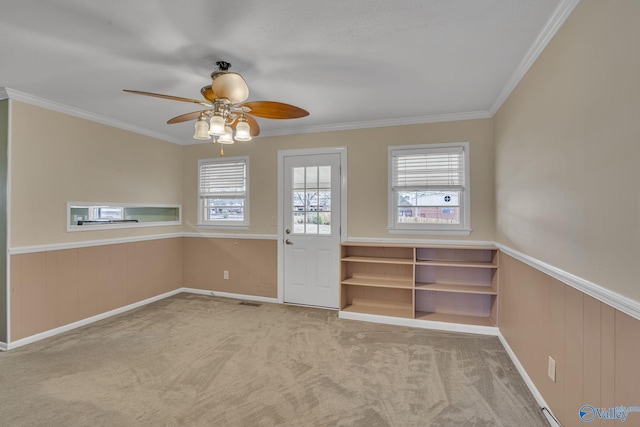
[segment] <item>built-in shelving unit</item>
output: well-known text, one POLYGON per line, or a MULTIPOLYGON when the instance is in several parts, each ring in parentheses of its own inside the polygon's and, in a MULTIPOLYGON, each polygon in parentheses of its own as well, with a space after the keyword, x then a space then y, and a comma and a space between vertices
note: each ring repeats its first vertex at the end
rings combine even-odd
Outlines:
POLYGON ((490 246, 382 244, 345 242, 342 246, 341 269, 341 312, 355 313, 486 327, 496 327, 498 323, 497 303, 498 293, 498 249, 490 246))

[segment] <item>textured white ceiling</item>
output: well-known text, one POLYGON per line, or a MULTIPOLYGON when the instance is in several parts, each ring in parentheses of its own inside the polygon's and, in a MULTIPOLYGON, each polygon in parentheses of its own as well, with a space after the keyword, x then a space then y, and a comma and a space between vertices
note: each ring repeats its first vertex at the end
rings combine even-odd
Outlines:
POLYGON ((444 117, 488 117, 534 45, 566 0, 325 0, 219 1, 203 0, 114 0, 110 1, 82 0, 20 1, 0 0, 0 86, 163 135, 175 142, 192 143, 193 123, 166 125, 168 118, 199 109, 197 105, 123 93, 125 88, 200 99, 200 87, 209 84, 217 60, 232 62, 232 70, 242 74, 250 87, 250 100, 269 100, 290 103, 309 110, 311 116, 290 121, 258 119, 265 135, 431 121, 444 117))

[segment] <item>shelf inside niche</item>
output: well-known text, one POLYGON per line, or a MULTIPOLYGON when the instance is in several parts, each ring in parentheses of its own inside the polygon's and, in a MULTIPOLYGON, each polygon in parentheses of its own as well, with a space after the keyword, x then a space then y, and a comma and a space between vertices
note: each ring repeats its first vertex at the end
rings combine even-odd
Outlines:
POLYGON ((355 256, 347 256, 342 258, 342 261, 351 262, 371 263, 382 264, 413 264, 413 260, 409 258, 403 258, 381 257, 355 256))
POLYGON ((403 307, 381 304, 374 304, 363 302, 355 302, 348 305, 341 310, 346 312, 376 315, 407 318, 413 318, 413 308, 410 306, 403 307))
POLYGON ((413 282, 411 278, 387 277, 377 277, 355 276, 343 280, 341 283, 344 285, 365 286, 388 288, 413 289, 413 282))
POLYGON ((449 283, 416 283, 415 290, 431 291, 461 293, 473 294, 496 295, 499 293, 491 286, 449 283))
POLYGON ((445 260, 429 260, 417 259, 416 265, 435 266, 450 267, 476 268, 480 268, 497 269, 498 267, 497 265, 490 262, 465 261, 445 260))
POLYGON ((471 315, 452 314, 432 312, 422 312, 418 311, 414 314, 416 319, 423 320, 443 322, 465 324, 470 325, 494 327, 497 326, 491 317, 469 316, 471 315))

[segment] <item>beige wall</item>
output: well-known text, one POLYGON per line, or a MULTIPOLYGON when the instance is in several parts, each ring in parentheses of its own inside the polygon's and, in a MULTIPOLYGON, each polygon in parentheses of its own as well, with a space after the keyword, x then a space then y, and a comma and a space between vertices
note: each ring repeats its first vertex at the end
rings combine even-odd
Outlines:
MULTIPOLYGON (((640 370, 636 359, 640 353, 640 320, 635 319, 568 286, 549 276, 502 253, 500 261, 500 330, 549 406, 564 427, 585 425, 579 418, 579 409, 583 404, 599 408, 609 408, 617 406, 637 406, 640 398, 640 370), (556 361, 556 382, 547 377, 547 365, 549 355, 556 361)), ((640 425, 640 414, 631 413, 626 425, 640 425)), ((613 421, 595 419, 590 425, 612 425, 613 421)))
POLYGON ((182 202, 182 147, 177 145, 53 111, 13 101, 12 105, 11 176, 11 247, 17 247, 176 232, 182 231, 180 226, 73 232, 66 232, 66 202, 149 203, 178 204, 182 202))
POLYGON ((633 0, 602 1, 598 0, 582 0, 495 117, 496 159, 496 239, 501 243, 640 302, 640 262, 640 119, 640 50, 637 45, 640 38, 640 2, 633 0))
MULTIPOLYGON (((403 145, 470 141, 471 193, 471 224, 473 231, 467 239, 492 241, 494 237, 494 189, 493 125, 491 119, 428 124, 273 137, 259 137, 250 142, 240 143, 225 147, 225 157, 249 155, 250 161, 250 234, 275 234, 278 228, 271 223, 277 214, 277 170, 278 150, 315 148, 320 147, 348 147, 348 227, 349 237, 410 238, 416 236, 406 235, 389 235, 387 228, 387 147, 391 145, 403 145)), ((184 147, 184 222, 187 231, 196 231, 197 175, 197 165, 198 159, 219 157, 219 145, 199 144, 184 147)), ((427 239, 432 236, 420 236, 427 239)))

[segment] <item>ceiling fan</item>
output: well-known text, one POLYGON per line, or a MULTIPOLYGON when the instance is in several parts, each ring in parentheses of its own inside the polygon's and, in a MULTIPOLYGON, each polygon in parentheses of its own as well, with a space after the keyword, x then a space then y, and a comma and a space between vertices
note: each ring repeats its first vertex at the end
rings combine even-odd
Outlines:
MULTIPOLYGON (((240 74, 228 71, 232 64, 224 61, 217 61, 218 69, 211 73, 212 84, 201 88, 201 93, 205 100, 199 100, 141 91, 124 89, 125 92, 197 104, 206 107, 205 109, 177 116, 167 121, 168 125, 196 119, 193 138, 201 140, 208 140, 222 144, 232 144, 236 141, 248 141, 260 134, 260 127, 253 116, 272 119, 290 119, 304 117, 310 115, 307 111, 301 108, 288 104, 270 101, 259 101, 243 102, 248 98, 249 92, 248 87, 244 79, 240 74)), ((224 154, 221 148, 221 155, 224 154)))

